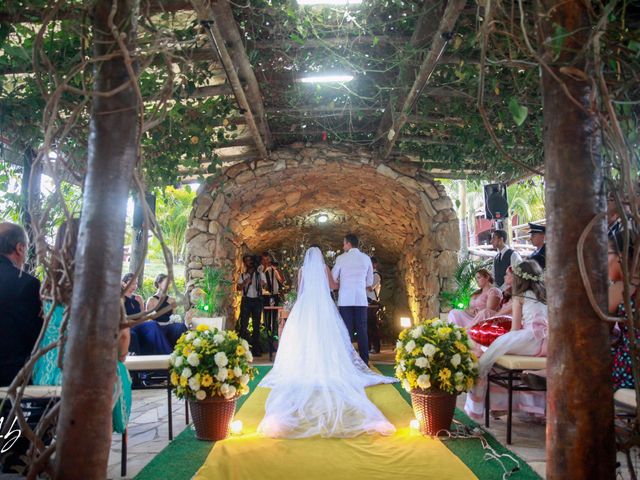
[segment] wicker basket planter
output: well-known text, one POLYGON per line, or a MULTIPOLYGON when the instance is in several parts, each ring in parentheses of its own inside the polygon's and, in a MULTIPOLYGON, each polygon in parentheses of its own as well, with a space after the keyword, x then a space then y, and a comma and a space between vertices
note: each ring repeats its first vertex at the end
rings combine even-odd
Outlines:
POLYGON ((419 422, 420 426, 420 433, 433 436, 450 430, 455 408, 457 395, 452 394, 436 389, 427 390, 413 389, 411 393, 412 404, 415 415, 419 422))
POLYGON ((231 421, 235 413, 237 397, 228 400, 221 396, 209 397, 204 400, 189 399, 189 406, 191 410, 197 438, 201 440, 216 441, 224 439, 229 435, 231 421))

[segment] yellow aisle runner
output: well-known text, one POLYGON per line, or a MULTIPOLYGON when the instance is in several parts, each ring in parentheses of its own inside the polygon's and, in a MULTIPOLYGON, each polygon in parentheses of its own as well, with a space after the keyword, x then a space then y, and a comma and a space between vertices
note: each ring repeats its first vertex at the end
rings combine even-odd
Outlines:
POLYGON ((288 480, 292 479, 319 480, 344 479, 352 480, 403 479, 432 479, 444 480, 477 479, 466 465, 439 441, 410 431, 409 424, 414 412, 393 385, 380 385, 367 389, 367 395, 396 427, 397 431, 393 436, 365 435, 349 439, 332 439, 314 438, 289 440, 265 438, 257 435, 256 429, 264 414, 265 402, 270 389, 257 388, 246 401, 235 418, 243 421, 244 433, 216 443, 203 465, 193 479, 198 480, 221 480, 226 479, 259 480, 288 480))

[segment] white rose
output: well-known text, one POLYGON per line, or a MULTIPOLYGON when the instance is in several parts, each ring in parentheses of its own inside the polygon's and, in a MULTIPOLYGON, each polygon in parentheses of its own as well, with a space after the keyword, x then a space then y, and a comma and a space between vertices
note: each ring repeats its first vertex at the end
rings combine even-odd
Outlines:
POLYGON ((185 358, 181 356, 177 356, 175 359, 174 366, 176 367, 180 367, 183 363, 184 359, 185 358))
POLYGON ((462 383, 464 380, 464 374, 461 372, 456 372, 454 375, 454 379, 455 383, 462 383))
POLYGON ((409 381, 405 379, 402 381, 402 385, 404 389, 408 392, 412 391, 411 390, 411 387, 409 381))
POLYGON ((235 396, 236 394, 236 387, 232 386, 234 385, 229 385, 229 387, 227 393, 223 393, 223 394, 227 400, 235 396))
POLYGON ((246 385, 241 385, 239 391, 241 395, 245 395, 249 393, 250 390, 248 386, 246 385))
POLYGON ((202 343, 202 339, 201 338, 197 338, 193 341, 193 345, 196 347, 200 347, 202 343))
POLYGON ((199 365, 200 361, 199 357, 197 353, 193 352, 192 354, 191 352, 187 358, 187 362, 192 366, 195 367, 199 365))
POLYGON ((178 314, 172 314, 170 317, 170 322, 175 323, 180 323, 182 320, 181 316, 178 314))
POLYGON ((418 339, 422 334, 423 328, 422 326, 418 326, 411 331, 411 335, 414 339, 418 339))
POLYGON ((220 388, 220 393, 227 398, 228 392, 229 394, 230 385, 226 383, 223 383, 220 388))
POLYGON ((181 376, 187 378, 191 377, 192 376, 192 372, 190 368, 186 367, 188 368, 183 369, 181 376))
POLYGON ((206 392, 203 390, 198 390, 195 394, 196 399, 199 400, 204 400, 206 397, 206 392))
POLYGON ((215 354, 214 359, 215 364, 219 367, 225 367, 228 363, 228 359, 225 353, 226 352, 219 352, 215 354))
POLYGON ((189 379, 189 386, 193 391, 197 391, 200 390, 200 382, 198 378, 194 376, 189 379))
POLYGON ((197 335, 193 332, 189 332, 186 336, 185 340, 189 342, 193 341, 196 336, 197 335))
POLYGON ((459 384, 458 385, 457 383, 455 387, 456 391, 461 392, 463 389, 464 388, 463 385, 459 384))
POLYGON ((461 334, 460 330, 456 329, 455 328, 454 334, 455 332, 456 339, 459 340, 461 339, 461 334))
POLYGON ((396 350, 398 350, 402 349, 403 344, 401 340, 398 340, 396 344, 396 350))
POLYGON ((405 345, 405 351, 406 349, 407 353, 410 353, 415 349, 416 345, 415 341, 411 340, 405 345))
POLYGON ((224 336, 220 334, 216 334, 215 336, 214 334, 213 341, 215 345, 222 343, 224 340, 224 336))
POLYGON ((417 379, 417 383, 420 388, 422 389, 426 389, 430 388, 431 384, 430 381, 430 377, 427 375, 419 375, 417 379))
POLYGON ((422 368, 426 368, 429 366, 429 362, 427 358, 425 357, 419 357, 416 361, 415 363, 417 367, 422 368))
POLYGON ((244 339, 242 339, 240 343, 245 350, 249 350, 250 348, 250 346, 248 342, 244 339))
POLYGON ((460 365, 461 361, 461 357, 460 354, 456 353, 451 359, 451 364, 456 368, 460 365))
POLYGON ((225 368, 219 368, 219 370, 217 374, 215 376, 218 381, 223 382, 227 379, 228 375, 228 370, 225 368))
POLYGON ((442 321, 443 320, 437 320, 431 324, 435 327, 439 327, 444 325, 442 321))
POLYGON ((395 371, 396 377, 400 377, 403 373, 403 370, 398 366, 395 371))
POLYGON ((253 356, 249 349, 247 350, 245 354, 245 356, 248 362, 252 362, 253 360, 253 356))
POLYGON ((405 360, 401 360, 399 366, 401 370, 406 371, 406 364, 405 360))
POLYGON ((248 384, 250 380, 250 376, 247 374, 245 374, 240 376, 240 381, 241 385, 246 385, 248 384))
POLYGON ((175 361, 177 357, 177 355, 174 351, 173 353, 171 353, 169 361, 170 361, 170 365, 175 365, 175 361))
POLYGON ((234 367, 233 372, 235 377, 239 377, 242 376, 242 370, 239 366, 235 366, 237 367, 234 367))
POLYGON ((436 348, 433 344, 427 343, 423 346, 422 352, 423 350, 424 355, 430 358, 431 357, 436 353, 436 348))

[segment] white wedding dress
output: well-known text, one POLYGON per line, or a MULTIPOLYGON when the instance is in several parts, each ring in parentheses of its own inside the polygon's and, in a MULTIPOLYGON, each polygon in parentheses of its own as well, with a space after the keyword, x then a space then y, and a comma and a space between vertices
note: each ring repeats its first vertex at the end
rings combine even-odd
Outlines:
POLYGON ((273 368, 261 382, 260 386, 272 389, 266 402, 266 413, 258 428, 258 432, 268 437, 299 438, 315 436, 328 437, 352 437, 365 433, 393 434, 395 428, 368 398, 364 387, 397 381, 392 378, 377 374, 369 369, 361 359, 351 344, 347 330, 331 296, 324 262, 320 249, 313 247, 306 252, 297 301, 291 311, 283 331, 273 368))

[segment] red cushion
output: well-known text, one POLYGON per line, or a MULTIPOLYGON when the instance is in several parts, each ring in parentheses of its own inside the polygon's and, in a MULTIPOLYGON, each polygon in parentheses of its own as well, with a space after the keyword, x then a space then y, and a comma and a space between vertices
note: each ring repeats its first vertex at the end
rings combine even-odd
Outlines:
POLYGON ((500 336, 510 331, 511 327, 511 318, 506 316, 499 316, 477 324, 469 328, 468 333, 469 337, 475 342, 484 346, 489 346, 500 336))

